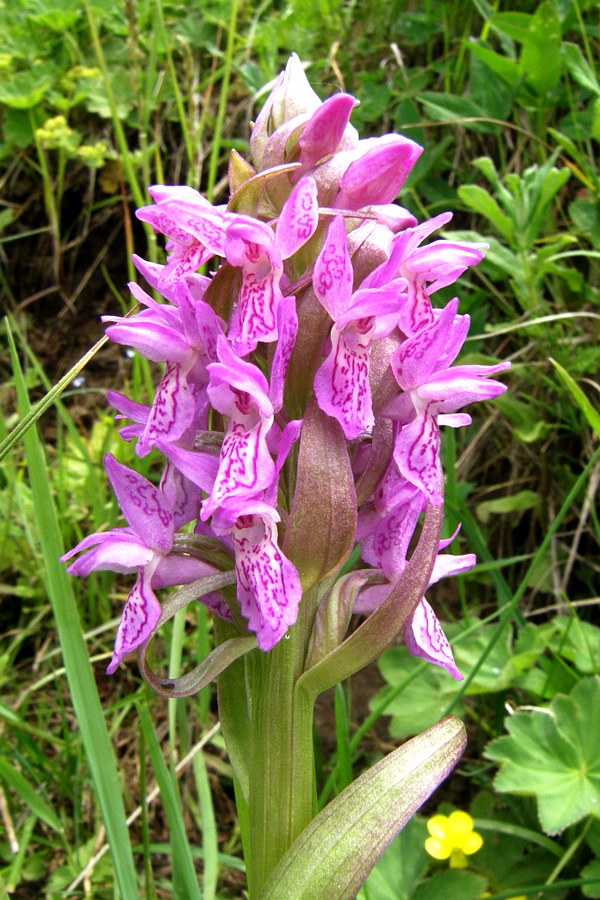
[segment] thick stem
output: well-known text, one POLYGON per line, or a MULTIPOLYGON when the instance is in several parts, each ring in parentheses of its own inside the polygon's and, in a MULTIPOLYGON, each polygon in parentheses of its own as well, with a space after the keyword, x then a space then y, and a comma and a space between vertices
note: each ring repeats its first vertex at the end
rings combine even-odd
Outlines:
POLYGON ((249 795, 250 857, 247 861, 248 882, 251 898, 258 897, 263 886, 280 859, 315 814, 316 797, 312 732, 313 720, 313 704, 303 692, 298 697, 295 686, 303 670, 308 640, 318 598, 317 591, 313 589, 303 596, 299 621, 269 653, 254 652, 248 662, 251 718, 249 737, 249 795))

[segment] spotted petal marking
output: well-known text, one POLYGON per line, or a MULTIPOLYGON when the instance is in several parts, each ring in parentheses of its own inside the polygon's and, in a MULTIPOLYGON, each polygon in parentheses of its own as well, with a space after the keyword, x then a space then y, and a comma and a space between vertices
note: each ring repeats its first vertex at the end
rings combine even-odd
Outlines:
POLYGON ((312 177, 307 177, 300 180, 285 203, 276 226, 276 241, 281 253, 282 258, 286 259, 294 254, 314 233, 318 224, 318 211, 317 188, 316 183, 312 177))
POLYGON ((434 612, 427 600, 423 597, 405 628, 405 640, 407 648, 413 656, 424 659, 447 670, 452 677, 459 681, 463 680, 462 676, 456 666, 450 645, 434 612))
POLYGON ((158 558, 151 564, 140 570, 136 581, 128 596, 117 632, 112 659, 106 671, 108 675, 114 672, 126 654, 135 649, 150 637, 160 616, 161 607, 150 585, 158 558))
POLYGON ((335 321, 346 311, 352 294, 353 274, 351 259, 348 251, 344 219, 340 215, 333 220, 329 228, 325 241, 314 266, 313 285, 316 295, 321 303, 335 321))
MULTIPOLYGON (((330 353, 315 375, 314 388, 319 406, 324 412, 338 420, 348 440, 352 440, 359 436, 363 431, 371 429, 374 423, 369 378, 369 354, 370 336, 364 335, 355 327, 350 326, 342 331, 332 329, 332 345, 330 353)), ((352 324, 359 327, 360 321, 352 324)))
POLYGON ((265 515, 243 515, 237 519, 232 535, 234 541, 238 587, 238 597, 242 613, 247 620, 249 629, 256 633, 259 648, 265 651, 270 650, 296 620, 301 593, 299 576, 293 564, 286 558, 277 545, 277 533, 274 519, 265 515))
POLYGON ((177 441, 193 422, 197 405, 196 389, 194 385, 188 383, 185 368, 179 365, 171 365, 167 369, 157 388, 151 410, 143 432, 138 441, 136 448, 137 455, 141 457, 147 455, 158 440, 177 441))
POLYGON ((413 421, 399 429, 394 448, 394 459, 401 473, 406 479, 424 492, 434 507, 443 503, 441 491, 442 470, 440 460, 440 435, 435 417, 426 408, 418 413, 413 421))
POLYGON ((173 511, 171 505, 159 489, 138 473, 119 463, 111 454, 107 454, 104 461, 106 470, 125 518, 131 527, 142 539, 147 546, 159 552, 165 553, 171 549, 173 537, 173 511))

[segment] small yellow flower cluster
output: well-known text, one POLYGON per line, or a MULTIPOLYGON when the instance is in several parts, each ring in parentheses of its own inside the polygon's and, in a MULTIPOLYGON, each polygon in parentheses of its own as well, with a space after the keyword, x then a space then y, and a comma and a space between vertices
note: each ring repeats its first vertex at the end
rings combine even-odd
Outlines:
POLYGON ((71 93, 75 88, 77 82, 84 80, 92 80, 101 76, 101 70, 97 67, 93 67, 80 65, 76 65, 66 72, 61 81, 61 86, 67 93, 71 93))
POLYGON ((47 149, 56 149, 60 148, 73 151, 78 139, 76 133, 68 126, 66 118, 62 115, 58 115, 47 119, 42 126, 36 129, 36 136, 40 143, 47 149))
POLYGON ((438 814, 428 820, 427 826, 430 836, 425 842, 425 849, 434 859, 443 860, 449 859, 450 868, 464 868, 468 865, 466 856, 476 853, 482 846, 483 840, 480 834, 474 830, 474 825, 472 817, 464 811, 456 810, 448 816, 438 814))
POLYGON ((82 162, 89 167, 95 169, 102 167, 104 165, 108 151, 108 147, 104 141, 100 141, 94 144, 86 144, 82 145, 78 148, 77 155, 82 162))

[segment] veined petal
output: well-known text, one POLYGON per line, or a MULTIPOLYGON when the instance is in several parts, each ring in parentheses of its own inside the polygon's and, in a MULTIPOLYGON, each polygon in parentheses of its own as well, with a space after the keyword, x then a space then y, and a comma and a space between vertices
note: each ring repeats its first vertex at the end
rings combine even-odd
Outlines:
POLYGON ((232 343, 239 354, 244 356, 253 351, 259 342, 272 342, 277 340, 277 312, 281 297, 281 291, 272 271, 268 272, 264 278, 259 278, 254 271, 242 270, 242 283, 238 297, 238 304, 229 334, 232 343))
POLYGON ((86 578, 92 571, 105 570, 121 573, 134 571, 139 567, 147 564, 154 557, 154 552, 139 541, 139 537, 125 529, 113 529, 108 532, 89 535, 80 542, 71 550, 61 557, 61 561, 66 561, 82 551, 86 551, 68 567, 67 571, 71 574, 86 578))
POLYGON ((429 379, 445 349, 456 313, 458 303, 456 299, 449 302, 432 324, 416 333, 402 343, 391 359, 392 367, 397 383, 406 391, 424 384, 429 379))
POLYGON ((146 358, 155 362, 181 362, 190 356, 190 347, 182 334, 160 322, 142 319, 140 315, 118 324, 110 325, 106 330, 106 334, 112 342, 133 347, 146 358))
POLYGON ((364 338, 357 329, 351 326, 342 332, 333 327, 331 339, 332 345, 330 353, 315 375, 314 386, 315 394, 320 408, 329 415, 338 420, 348 440, 353 440, 364 431, 371 429, 374 423, 369 376, 369 354, 370 338, 364 338))
POLYGON ((242 613, 247 620, 249 629, 256 633, 259 648, 266 651, 273 647, 296 620, 301 594, 301 584, 296 569, 278 547, 275 521, 269 515, 242 515, 236 521, 232 534, 235 549, 238 596, 242 613))
POLYGON ((283 397, 286 373, 296 338, 298 327, 298 319, 295 300, 294 296, 286 296, 280 303, 277 314, 277 322, 278 340, 271 366, 269 396, 274 412, 278 412, 283 404, 283 397))
POLYGON ((450 646, 439 622, 433 610, 425 598, 423 597, 405 628, 404 636, 407 648, 413 656, 424 659, 446 669, 452 677, 459 681, 463 679, 456 666, 450 646))
POLYGON ((211 495, 203 504, 202 515, 204 521, 226 498, 241 497, 249 497, 267 488, 275 476, 275 466, 269 452, 266 440, 266 433, 271 424, 260 420, 252 428, 247 428, 241 423, 230 422, 229 428, 223 441, 219 467, 211 495))
POLYGON ((433 506, 440 506, 444 500, 441 492, 442 472, 440 457, 440 439, 439 430, 434 416, 425 409, 418 413, 414 420, 399 429, 394 448, 394 459, 400 471, 405 478, 425 493, 433 506))
POLYGON ((338 216, 333 221, 329 228, 322 248, 315 263, 313 278, 313 287, 317 297, 334 321, 346 311, 352 294, 353 272, 351 259, 348 251, 345 227, 343 217, 338 216))
POLYGON ((159 488, 173 508, 174 522, 174 530, 198 518, 199 513, 201 493, 197 485, 180 472, 173 462, 168 461, 160 481, 159 488))
POLYGON ((291 257, 314 233, 319 222, 318 210, 317 187, 313 178, 309 176, 300 180, 284 204, 276 226, 275 238, 283 260, 291 257))
POLYGON ((155 566, 151 564, 139 571, 138 577, 127 599, 118 629, 112 658, 106 672, 111 675, 116 669, 126 654, 135 649, 151 636, 160 616, 161 607, 150 585, 155 566))
POLYGON ((136 472, 121 464, 109 453, 104 458, 105 467, 123 514, 131 527, 147 546, 164 554, 171 549, 174 531, 172 507, 162 493, 152 483, 136 472))
POLYGON ((193 422, 198 402, 196 386, 188 383, 186 367, 171 364, 167 369, 156 390, 153 404, 142 434, 138 440, 136 451, 138 456, 146 456, 158 440, 175 442, 182 436, 193 422))

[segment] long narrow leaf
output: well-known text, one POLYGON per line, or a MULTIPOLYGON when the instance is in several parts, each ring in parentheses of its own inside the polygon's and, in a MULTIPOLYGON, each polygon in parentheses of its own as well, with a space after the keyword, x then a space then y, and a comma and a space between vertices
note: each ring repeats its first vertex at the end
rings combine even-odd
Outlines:
POLYGON ((176 782, 165 761, 147 706, 140 703, 137 707, 140 723, 158 786, 160 790, 161 798, 169 826, 171 842, 174 896, 192 900, 201 900, 191 849, 188 841, 176 782))
MULTIPOLYGON (((107 731, 86 646, 83 637, 70 579, 59 559, 64 551, 58 522, 48 480, 48 471, 42 445, 36 428, 29 428, 23 436, 31 487, 38 516, 40 537, 48 593, 57 625, 70 692, 97 797, 109 840, 118 884, 123 900, 137 897, 137 880, 114 752, 107 731)), ((25 417, 30 411, 30 404, 14 341, 7 322, 8 336, 20 414, 25 417)))

